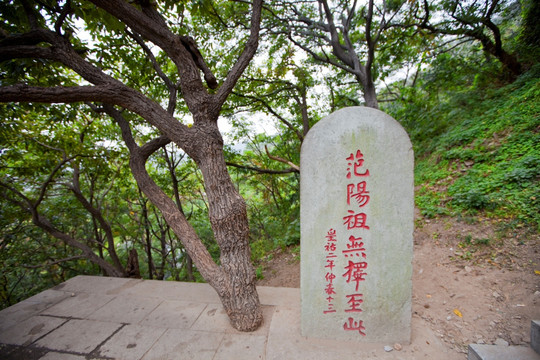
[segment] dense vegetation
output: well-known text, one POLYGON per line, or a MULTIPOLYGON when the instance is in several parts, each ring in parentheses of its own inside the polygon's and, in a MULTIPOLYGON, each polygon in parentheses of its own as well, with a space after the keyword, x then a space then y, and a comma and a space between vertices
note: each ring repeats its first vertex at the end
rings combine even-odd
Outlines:
MULTIPOLYGON (((223 107, 220 122, 225 134, 225 157, 233 183, 247 203, 252 260, 258 260, 277 247, 297 246, 299 239, 299 151, 304 135, 325 115, 344 106, 375 104, 401 122, 412 138, 416 157, 416 204, 424 217, 455 216, 471 221, 480 216, 498 220, 503 227, 524 227, 532 231, 540 231, 540 64, 540 31, 536 20, 540 7, 535 1, 488 1, 460 2, 451 1, 427 2, 405 1, 368 2, 364 6, 340 1, 332 11, 317 14, 317 4, 329 6, 325 1, 306 2, 306 9, 279 1, 267 3, 258 55, 248 68, 223 107), (333 14, 340 14, 343 25, 332 33, 333 14), (492 23, 498 31, 481 27, 492 23), (432 18, 448 20, 435 24, 432 18)), ((163 280, 204 281, 179 240, 155 205, 141 192, 128 167, 129 155, 117 125, 94 103, 53 104, 9 102, 0 105, 0 199, 0 307, 5 307, 78 274, 111 274, 99 261, 126 269, 126 275, 163 280)), ((57 10, 51 1, 38 2, 42 12, 59 13, 71 6, 74 18, 85 19, 92 40, 77 40, 81 51, 95 50, 92 61, 150 97, 166 104, 173 97, 166 91, 177 81, 173 63, 161 53, 150 51, 144 42, 116 19, 74 1, 57 10)), ((196 162, 174 143, 168 143, 152 154, 146 164, 147 171, 189 221, 217 264, 221 259, 209 218, 209 202, 202 173, 196 162)), ((180 33, 185 20, 207 62, 219 76, 227 73, 233 58, 240 53, 235 31, 222 20, 230 17, 237 26, 244 26, 247 9, 242 3, 203 1, 176 5, 165 2, 163 12, 172 19, 175 12, 189 15, 176 27, 180 33)), ((0 84, 76 85, 81 79, 71 71, 57 68, 44 60, 11 59, 6 53, 8 34, 16 29, 30 1, 1 4, 0 84)), ((147 143, 159 133, 133 113, 125 112, 137 141, 147 143)), ((195 126, 185 103, 180 102, 171 110, 187 127, 195 126)), ((76 28, 74 19, 68 27, 76 28)))

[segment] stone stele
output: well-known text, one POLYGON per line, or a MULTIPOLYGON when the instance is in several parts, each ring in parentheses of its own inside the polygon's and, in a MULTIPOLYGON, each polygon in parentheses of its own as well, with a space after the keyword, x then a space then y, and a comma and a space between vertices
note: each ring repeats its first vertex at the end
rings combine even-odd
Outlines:
POLYGON ((351 341, 392 344, 397 342, 405 344, 410 342, 412 277, 414 190, 413 177, 413 150, 408 135, 399 123, 381 111, 363 107, 352 107, 339 110, 318 122, 307 134, 301 149, 301 327, 303 336, 351 341))

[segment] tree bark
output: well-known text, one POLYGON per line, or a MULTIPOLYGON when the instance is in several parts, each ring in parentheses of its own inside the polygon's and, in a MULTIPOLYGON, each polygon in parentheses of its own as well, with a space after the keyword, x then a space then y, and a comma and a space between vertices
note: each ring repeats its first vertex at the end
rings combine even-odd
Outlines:
POLYGON ((199 159, 198 164, 205 180, 205 188, 209 206, 209 217, 215 237, 221 251, 220 258, 224 281, 219 281, 212 284, 218 293, 226 311, 236 328, 243 331, 251 331, 256 329, 262 321, 262 313, 258 296, 255 286, 255 274, 251 260, 251 252, 249 244, 249 228, 245 201, 238 192, 227 170, 223 153, 223 142, 215 124, 217 137, 208 142, 203 156, 199 159))

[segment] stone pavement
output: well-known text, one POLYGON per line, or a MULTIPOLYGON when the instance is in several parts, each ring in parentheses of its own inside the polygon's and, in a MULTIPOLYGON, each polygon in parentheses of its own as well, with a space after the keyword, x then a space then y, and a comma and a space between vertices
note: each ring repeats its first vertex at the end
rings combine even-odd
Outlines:
POLYGON ((77 276, 53 288, 27 299, 0 312, 0 359, 80 360, 85 359, 163 359, 209 359, 213 360, 226 359, 245 360, 262 359, 326 359, 464 359, 466 355, 448 351, 437 339, 435 334, 425 334, 415 330, 413 316, 413 334, 412 345, 403 344, 402 351, 385 352, 384 346, 394 344, 363 344, 301 337, 300 331, 300 289, 288 288, 258 287, 264 314, 264 324, 254 333, 241 333, 232 328, 214 290, 206 284, 84 276, 77 276))

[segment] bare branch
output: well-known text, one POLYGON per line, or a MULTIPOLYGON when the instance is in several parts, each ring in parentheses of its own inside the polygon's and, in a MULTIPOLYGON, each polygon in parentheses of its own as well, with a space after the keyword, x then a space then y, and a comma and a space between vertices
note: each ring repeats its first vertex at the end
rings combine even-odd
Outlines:
POLYGON ((267 174, 288 174, 296 172, 298 172, 297 170, 291 167, 291 168, 283 170, 279 170, 265 169, 260 168, 251 166, 238 164, 230 162, 226 162, 226 165, 242 169, 253 171, 260 173, 267 174))
POLYGON ((74 256, 58 260, 44 264, 38 265, 22 265, 22 267, 29 269, 35 269, 44 267, 48 267, 59 264, 65 262, 82 259, 86 258, 85 257, 84 255, 77 255, 79 256, 74 256))
POLYGON ((300 167, 297 165, 285 159, 275 156, 271 155, 266 145, 265 146, 265 150, 268 157, 273 160, 287 164, 298 173, 300 172, 300 167))

